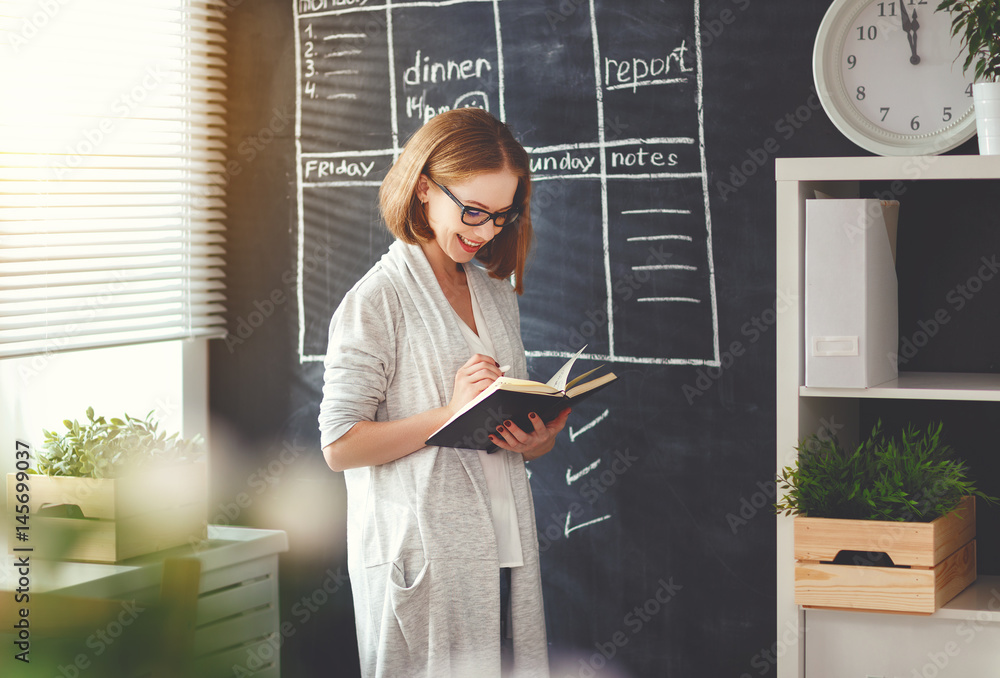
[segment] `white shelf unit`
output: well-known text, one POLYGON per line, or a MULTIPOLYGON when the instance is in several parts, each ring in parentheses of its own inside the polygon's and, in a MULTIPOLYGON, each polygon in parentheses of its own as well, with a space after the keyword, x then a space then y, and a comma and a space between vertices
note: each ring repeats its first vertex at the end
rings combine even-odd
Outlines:
MULTIPOLYGON (((793 158, 776 160, 777 294, 793 301, 777 318, 776 431, 776 469, 792 464, 799 439, 823 429, 833 429, 842 439, 857 439, 860 399, 869 398, 977 401, 1000 401, 1000 374, 902 373, 898 379, 867 389, 810 388, 804 386, 804 294, 805 202, 817 189, 837 198, 859 197, 859 181, 1000 180, 1000 156, 932 156, 928 157, 793 158)), ((978 675, 979 666, 1000 664, 1000 577, 980 577, 976 583, 932 616, 890 615, 804 610, 794 604, 793 518, 781 516, 777 520, 777 677, 782 678, 805 677, 808 665, 825 667, 807 678, 841 675, 893 675, 894 669, 878 669, 884 673, 868 673, 877 662, 865 664, 865 672, 857 673, 854 665, 835 667, 823 662, 836 661, 837 653, 830 649, 840 643, 856 643, 884 630, 882 654, 912 655, 898 675, 909 677, 923 665, 940 657, 933 643, 927 651, 929 640, 940 639, 941 651, 957 673, 944 672, 940 675, 978 675), (975 625, 977 643, 968 646, 959 644, 957 658, 948 653, 953 632, 964 630, 955 624, 975 625)), ((905 228, 905 213, 901 209, 900 229, 905 228)))
MULTIPOLYGON (((139 605, 156 604, 161 594, 162 561, 167 557, 198 558, 201 569, 193 645, 193 676, 222 678, 253 674, 254 678, 280 678, 280 648, 283 643, 279 606, 278 555, 289 550, 288 538, 284 531, 209 525, 207 541, 140 556, 115 564, 31 560, 31 587, 33 592, 116 600, 135 600, 139 605)), ((14 652, 5 652, 0 658, 0 676, 22 675, 14 660, 14 652)), ((12 647, 13 634, 2 628, 0 638, 6 647, 12 647)), ((0 581, 0 592, 13 590, 16 579, 0 581)), ((7 553, 6 532, 0 530, 0 553, 7 553)), ((90 653, 97 647, 89 642, 80 648, 90 653)), ((90 677, 86 670, 78 670, 78 676, 90 677)), ((5 572, 17 570, 8 565, 5 572)))

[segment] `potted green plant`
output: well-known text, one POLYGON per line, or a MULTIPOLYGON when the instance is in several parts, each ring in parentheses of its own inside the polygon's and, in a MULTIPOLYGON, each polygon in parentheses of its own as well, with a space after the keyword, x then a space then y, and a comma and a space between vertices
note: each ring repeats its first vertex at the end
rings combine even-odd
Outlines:
POLYGON ((994 0, 943 0, 937 7, 937 11, 950 12, 952 19, 952 35, 960 37, 962 50, 966 53, 962 71, 967 73, 972 66, 974 75, 973 94, 975 105, 980 154, 1000 154, 1000 85, 997 81, 1000 70, 1000 5, 994 0))
MULTIPOLYGON (((204 460, 204 446, 201 437, 186 439, 160 431, 152 411, 144 419, 128 416, 108 419, 87 408, 87 421, 64 420, 65 432, 44 430, 44 445, 35 456, 36 466, 25 475, 8 474, 8 512, 13 516, 15 499, 27 504, 32 526, 29 534, 40 539, 34 554, 44 557, 95 562, 115 562, 204 538, 207 530, 207 465, 204 460)), ((16 525, 12 523, 10 545, 17 545, 23 539, 15 534, 16 525)))
POLYGON ((37 455, 36 473, 49 476, 67 476, 83 478, 104 478, 124 476, 144 468, 196 461, 203 456, 203 441, 200 436, 185 440, 176 433, 169 435, 161 431, 152 411, 143 419, 132 417, 126 413, 124 419, 96 416, 92 407, 86 411, 89 422, 82 425, 77 421, 63 420, 67 432, 59 433, 43 429, 44 440, 43 451, 37 455))
POLYGON ((777 479, 782 493, 776 505, 778 513, 795 516, 795 601, 806 606, 919 613, 932 613, 976 579, 975 536, 975 496, 993 502, 967 477, 968 467, 942 439, 942 424, 936 423, 921 431, 909 425, 898 437, 885 436, 878 423, 868 438, 852 449, 844 446, 835 438, 810 436, 799 443, 797 463, 782 470, 777 479))

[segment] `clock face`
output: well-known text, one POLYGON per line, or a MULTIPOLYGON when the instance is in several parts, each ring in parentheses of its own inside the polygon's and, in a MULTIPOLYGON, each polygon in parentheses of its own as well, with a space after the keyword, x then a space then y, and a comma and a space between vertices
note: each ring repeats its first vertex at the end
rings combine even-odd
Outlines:
POLYGON ((944 152, 962 143, 975 133, 971 78, 963 75, 959 41, 951 36, 951 14, 934 11, 938 0, 835 0, 821 26, 814 56, 814 70, 821 100, 836 125, 855 142, 869 150, 886 155, 900 155, 944 152))

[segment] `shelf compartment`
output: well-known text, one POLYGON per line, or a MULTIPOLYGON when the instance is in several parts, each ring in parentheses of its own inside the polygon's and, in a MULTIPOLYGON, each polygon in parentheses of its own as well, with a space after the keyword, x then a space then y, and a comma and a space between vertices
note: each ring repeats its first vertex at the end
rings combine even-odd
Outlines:
POLYGON ((883 157, 784 158, 776 163, 776 180, 797 182, 826 181, 941 180, 1000 179, 1000 156, 960 155, 883 157))
POLYGON ((867 389, 853 388, 825 388, 800 386, 798 395, 806 397, 868 398, 973 401, 1000 401, 1000 374, 971 373, 901 372, 898 378, 867 389))

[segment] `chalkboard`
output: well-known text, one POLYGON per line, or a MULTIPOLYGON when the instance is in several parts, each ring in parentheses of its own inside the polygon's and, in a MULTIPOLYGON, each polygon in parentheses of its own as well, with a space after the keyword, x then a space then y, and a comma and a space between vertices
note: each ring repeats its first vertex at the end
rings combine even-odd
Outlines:
MULTIPOLYGON (((709 401, 693 404, 726 369, 719 332, 714 236, 706 152, 700 24, 697 2, 466 2, 369 4, 303 0, 296 3, 298 129, 296 151, 300 253, 300 361, 323 360, 329 319, 343 295, 385 250, 391 239, 378 220, 375 206, 379 182, 409 135, 434 114, 460 106, 481 106, 507 122, 532 156, 534 249, 521 300, 522 331, 533 374, 544 376, 585 345, 581 370, 606 362, 624 379, 576 410, 557 450, 530 466, 540 534, 549 636, 558 670, 577 674, 617 666, 631 675, 718 675, 706 650, 733 633, 715 607, 758 595, 745 582, 771 578, 770 564, 730 563, 745 570, 734 580, 717 566, 733 537, 732 525, 704 509, 712 502, 688 495, 692 486, 709 496, 721 489, 712 481, 713 468, 743 454, 743 448, 712 436, 721 423, 709 401)), ((727 412, 725 426, 744 431, 756 427, 743 413, 727 412)), ((746 617, 765 627, 773 615, 765 598, 746 617)), ((763 645, 733 640, 733 650, 749 657, 763 645)))
MULTIPOLYGON (((774 327, 789 299, 775 287, 774 157, 865 155, 832 127, 812 89, 811 54, 815 33, 828 4, 785 0, 522 0, 387 3, 373 0, 232 1, 227 11, 231 101, 227 268, 230 340, 213 343, 210 365, 212 415, 240 434, 247 472, 212 475, 218 505, 232 508, 253 472, 277 463, 289 443, 304 451, 290 471, 310 465, 310 481, 329 489, 330 503, 342 502, 342 478, 322 462, 316 424, 329 319, 340 297, 387 248, 391 239, 377 221, 377 184, 408 136, 429 114, 458 105, 480 105, 506 120, 532 154, 537 241, 520 300, 530 373, 547 378, 570 352, 587 345, 581 371, 605 362, 621 379, 575 412, 554 451, 530 465, 540 543, 547 624, 556 676, 774 676, 777 661, 798 639, 775 625, 775 522, 769 507, 775 491, 774 327)), ((293 537, 291 553, 281 561, 282 665, 286 675, 317 675, 336 665, 347 676, 357 672, 350 585, 322 588, 344 565, 342 532, 304 546, 293 537), (301 601, 319 591, 330 600, 304 617, 301 601)), ((901 326, 913 333, 940 301, 933 295, 924 307, 901 299, 901 326)), ((935 290, 943 294, 968 276, 978 257, 954 260, 935 290)), ((980 346, 982 360, 967 359, 970 369, 995 369, 995 359, 980 346)), ((928 350, 913 361, 936 362, 928 350)))
POLYGON ((525 342, 532 354, 568 356, 587 344, 589 358, 655 364, 720 364, 712 240, 701 109, 701 71, 693 3, 600 4, 592 11, 581 5, 568 15, 545 16, 534 2, 472 2, 342 10, 319 1, 298 4, 301 130, 298 137, 300 232, 306 257, 336 244, 321 265, 303 261, 303 360, 317 360, 326 352, 326 324, 340 299, 389 244, 372 211, 380 179, 408 136, 436 112, 462 106, 480 106, 509 122, 532 155, 537 246, 522 305, 525 342), (552 22, 567 34, 553 41, 552 22), (538 49, 547 43, 544 65, 538 62, 538 49))

